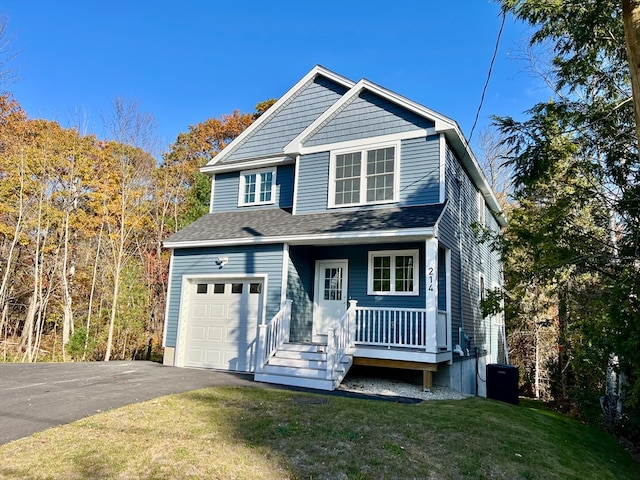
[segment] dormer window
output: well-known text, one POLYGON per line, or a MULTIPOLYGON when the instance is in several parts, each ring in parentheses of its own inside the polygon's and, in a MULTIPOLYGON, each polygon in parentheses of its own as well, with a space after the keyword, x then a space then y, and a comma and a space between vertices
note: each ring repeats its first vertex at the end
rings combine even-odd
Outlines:
POLYGON ((331 174, 328 207, 356 206, 361 205, 397 202, 398 193, 398 175, 396 171, 399 143, 357 149, 343 150, 332 152, 331 159, 331 174))
POLYGON ((240 172, 239 205, 243 206, 267 204, 271 204, 275 202, 275 185, 276 169, 275 168, 246 171, 240 172))

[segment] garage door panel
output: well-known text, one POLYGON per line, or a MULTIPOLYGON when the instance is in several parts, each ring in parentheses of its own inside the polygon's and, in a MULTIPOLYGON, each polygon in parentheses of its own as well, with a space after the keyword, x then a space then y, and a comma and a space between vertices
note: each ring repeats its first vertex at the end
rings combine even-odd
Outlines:
POLYGON ((197 319, 207 318, 208 314, 208 305, 204 304, 202 304, 194 303, 192 306, 192 310, 191 314, 192 318, 197 319))
POLYGON ((209 317, 212 318, 226 318, 228 314, 227 313, 227 306, 225 305, 221 305, 211 304, 210 307, 209 317))
MULTIPOLYGON (((202 280, 192 286, 187 318, 187 336, 185 344, 185 366, 222 369, 234 371, 251 371, 253 366, 258 320, 262 295, 258 293, 248 293, 257 289, 249 286, 257 281, 227 281, 215 279, 204 288, 202 280)), ((261 285, 257 292, 262 291, 261 285)))
POLYGON ((221 363, 220 358, 221 360, 221 352, 213 350, 207 350, 206 353, 206 361, 205 363, 209 365, 217 365, 221 363))
POLYGON ((188 352, 188 361, 191 363, 202 363, 204 356, 204 351, 201 349, 194 348, 190 348, 188 352))
POLYGON ((208 330, 207 340, 210 341, 222 341, 224 336, 223 331, 224 333, 224 329, 221 327, 210 327, 208 330))
POLYGON ((195 342, 200 340, 205 340, 205 336, 206 328, 202 326, 195 326, 195 325, 190 328, 190 339, 195 342))

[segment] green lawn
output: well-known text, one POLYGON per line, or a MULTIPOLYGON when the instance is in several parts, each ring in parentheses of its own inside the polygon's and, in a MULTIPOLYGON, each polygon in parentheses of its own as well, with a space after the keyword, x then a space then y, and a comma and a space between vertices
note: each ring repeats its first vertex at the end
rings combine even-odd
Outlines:
POLYGON ((0 447, 0 478, 75 479, 95 478, 306 479, 448 479, 471 478, 520 479, 640 479, 640 467, 613 438, 531 402, 525 402, 520 407, 479 398, 456 401, 433 401, 410 405, 390 402, 308 394, 265 388, 236 388, 207 389, 170 396, 96 415, 67 426, 59 427, 0 447))

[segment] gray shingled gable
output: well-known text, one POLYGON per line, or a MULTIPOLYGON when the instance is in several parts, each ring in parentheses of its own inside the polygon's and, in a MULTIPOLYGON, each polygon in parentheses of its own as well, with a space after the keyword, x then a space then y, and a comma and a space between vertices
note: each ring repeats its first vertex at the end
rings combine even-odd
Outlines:
POLYGON ((290 210, 279 209, 245 210, 207 214, 165 240, 164 245, 170 247, 178 247, 180 243, 215 241, 227 241, 248 240, 254 238, 264 241, 272 237, 310 236, 317 235, 352 233, 359 237, 368 232, 380 232, 433 227, 441 215, 445 204, 346 211, 335 211, 324 213, 300 215, 292 215, 290 210))
POLYGON ((345 86, 339 84, 319 74, 317 77, 310 81, 276 111, 268 112, 269 118, 241 142, 234 146, 226 155, 222 163, 239 163, 259 157, 282 155, 284 146, 303 130, 336 101, 348 90, 345 86))

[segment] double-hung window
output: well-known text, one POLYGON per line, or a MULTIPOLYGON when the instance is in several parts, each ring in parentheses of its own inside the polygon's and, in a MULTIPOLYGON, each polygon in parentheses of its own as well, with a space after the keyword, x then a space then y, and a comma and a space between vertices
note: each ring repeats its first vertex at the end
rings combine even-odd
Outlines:
POLYGON ((248 171, 244 171, 240 173, 239 205, 243 206, 275 203, 275 182, 276 172, 274 167, 269 169, 265 169, 248 171))
POLYGON ((400 250, 398 251, 373 251, 369 252, 368 270, 368 295, 419 295, 418 266, 419 250, 400 250))
POLYGON ((396 170, 398 151, 398 144, 336 152, 332 155, 329 200, 329 207, 335 207, 396 202, 398 191, 397 185, 398 179, 396 170))

